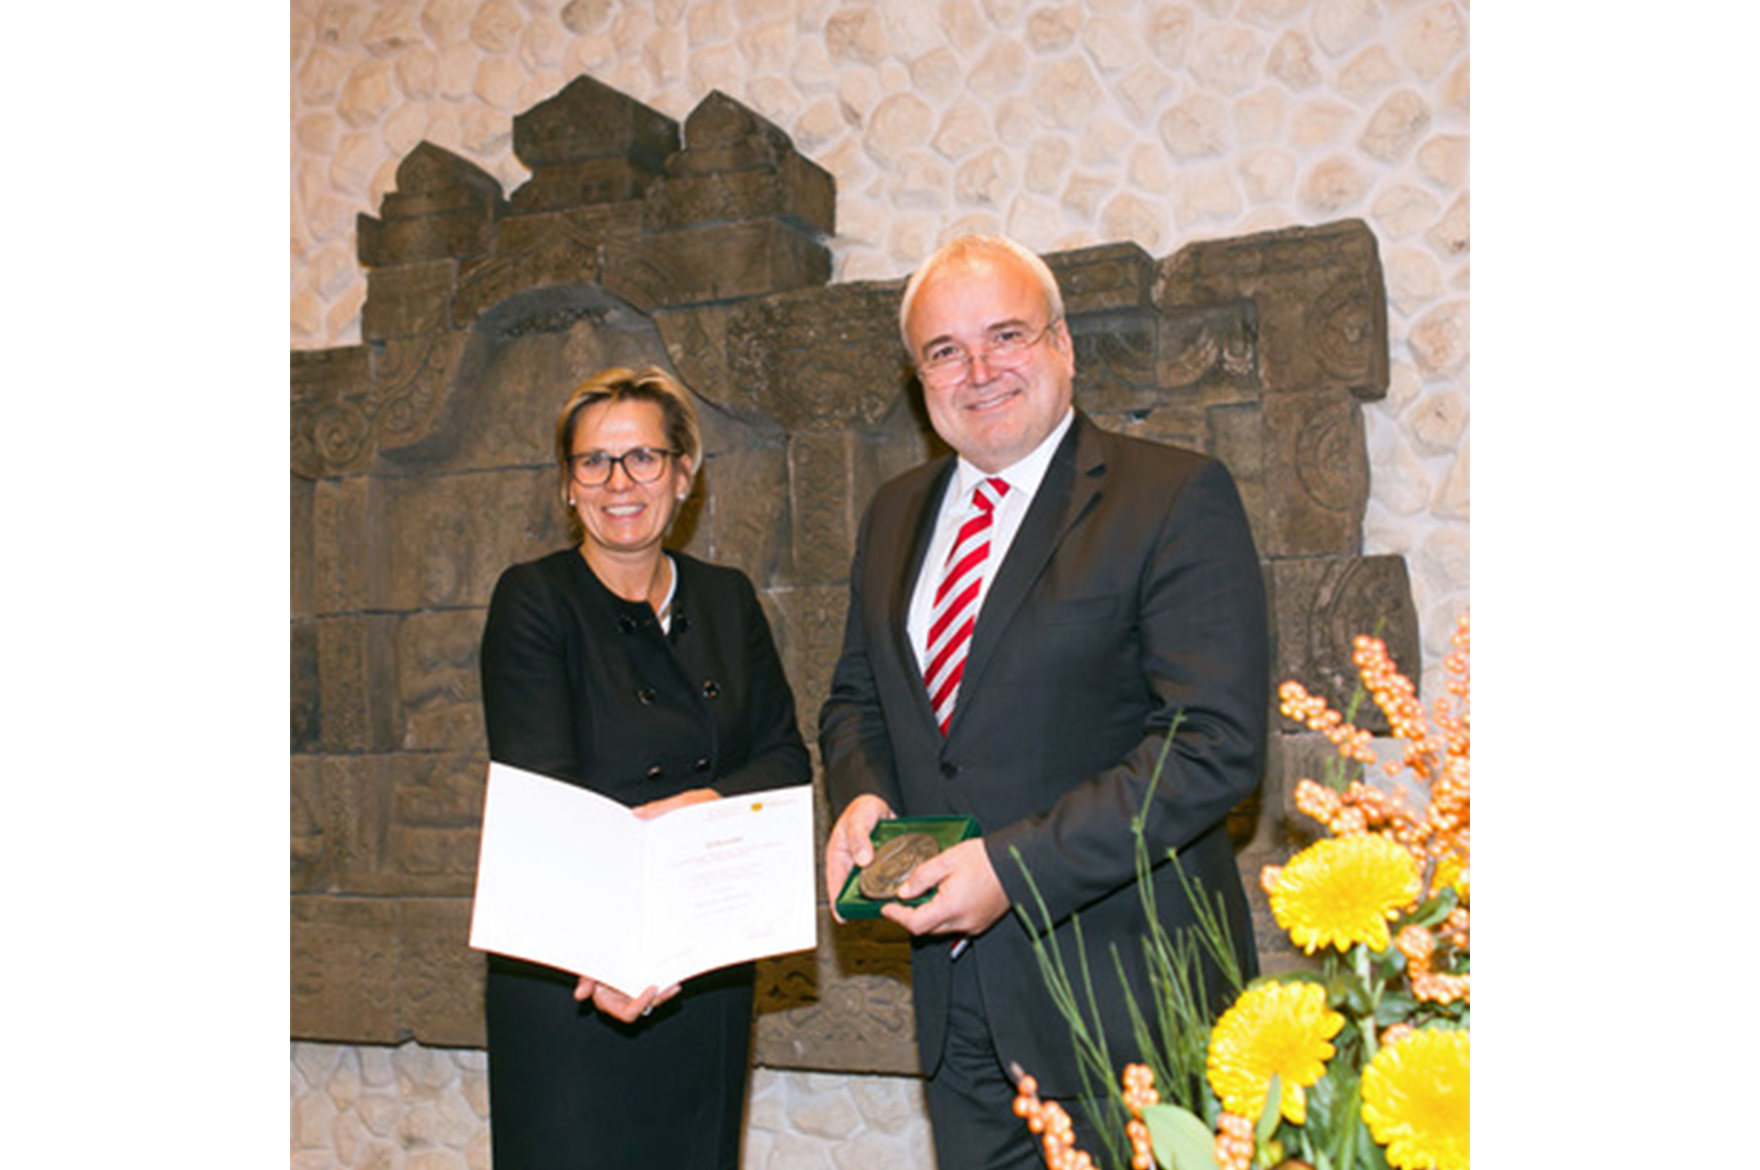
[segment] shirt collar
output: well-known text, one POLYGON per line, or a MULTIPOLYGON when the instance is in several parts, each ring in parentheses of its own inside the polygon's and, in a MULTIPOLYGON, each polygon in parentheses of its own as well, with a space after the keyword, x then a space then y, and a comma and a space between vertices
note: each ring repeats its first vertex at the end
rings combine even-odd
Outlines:
MULTIPOLYGON (((1074 412, 1072 405, 1059 423, 1036 448, 1020 460, 994 474, 1009 483, 1010 497, 1031 500, 1044 476, 1054 453, 1073 422, 1074 412)), ((956 500, 967 500, 979 481, 992 477, 961 456, 957 458, 954 484, 956 500)))

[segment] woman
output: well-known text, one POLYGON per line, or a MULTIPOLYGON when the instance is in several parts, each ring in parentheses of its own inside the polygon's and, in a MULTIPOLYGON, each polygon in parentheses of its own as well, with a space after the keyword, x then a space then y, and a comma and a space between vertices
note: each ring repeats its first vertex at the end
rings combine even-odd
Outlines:
MULTIPOLYGON (((702 452, 695 413, 682 387, 659 370, 611 369, 579 386, 560 412, 555 433, 561 495, 577 545, 505 571, 492 596, 481 653, 484 706, 491 758, 602 792, 648 817, 721 796, 810 782, 810 763, 796 724, 794 701, 752 585, 741 572, 663 550, 662 541, 692 485, 702 452)), ((733 1169, 737 1166, 753 1001, 753 967, 744 963, 668 988, 619 988, 533 964, 491 955, 486 999, 493 1162, 496 1170, 595 1166, 733 1169)), ((621 897, 626 891, 605 889, 585 896, 621 897)))

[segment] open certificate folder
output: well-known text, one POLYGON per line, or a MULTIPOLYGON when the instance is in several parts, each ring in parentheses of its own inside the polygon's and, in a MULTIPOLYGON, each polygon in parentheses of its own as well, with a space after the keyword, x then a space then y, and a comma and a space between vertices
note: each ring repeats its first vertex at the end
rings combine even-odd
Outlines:
POLYGON ((716 967, 815 946, 812 788, 807 785, 734 796, 686 807, 646 821, 621 804, 588 790, 503 764, 490 764, 469 946, 588 975, 633 996, 652 986, 663 988, 716 967))

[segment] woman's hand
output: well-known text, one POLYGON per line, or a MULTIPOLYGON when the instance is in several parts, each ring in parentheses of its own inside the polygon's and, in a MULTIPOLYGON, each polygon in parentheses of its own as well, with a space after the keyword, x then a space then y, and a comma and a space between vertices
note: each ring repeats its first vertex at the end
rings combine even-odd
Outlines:
MULTIPOLYGON (((651 986, 637 996, 633 997, 603 982, 581 975, 573 995, 577 1002, 591 1002, 595 1009, 629 1025, 649 1014, 654 1007, 676 996, 682 988, 676 984, 662 991, 651 986)), ((632 810, 640 819, 652 819, 684 807, 720 798, 720 794, 709 788, 690 789, 669 798, 637 806, 632 810)))
POLYGON ((573 995, 577 1002, 591 1002, 595 1009, 626 1024, 632 1024, 650 1013, 653 1007, 674 997, 681 991, 681 985, 676 984, 662 991, 651 986, 638 996, 631 997, 608 984, 581 976, 573 995))
POLYGON ((642 819, 652 819, 684 807, 709 801, 720 799, 720 794, 711 788, 700 788, 687 790, 671 797, 637 806, 632 810, 636 816, 642 819))

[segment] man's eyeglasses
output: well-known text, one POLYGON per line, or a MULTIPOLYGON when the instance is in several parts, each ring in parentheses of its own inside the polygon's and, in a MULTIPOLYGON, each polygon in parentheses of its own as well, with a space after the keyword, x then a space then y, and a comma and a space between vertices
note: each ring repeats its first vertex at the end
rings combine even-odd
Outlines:
MULTIPOLYGON (((1058 319, 1054 319, 1036 331, 1023 325, 1013 324, 998 326, 990 331, 975 356, 982 357, 987 367, 994 371, 1010 371, 1025 364, 1035 346, 1047 336, 1058 319)), ((945 341, 931 346, 915 369, 925 386, 939 388, 956 385, 969 377, 974 354, 958 343, 945 341)))
POLYGON ((575 483, 583 487, 594 487, 606 484, 611 478, 614 467, 621 465, 627 477, 633 482, 646 484, 658 480, 665 471, 668 457, 677 456, 678 452, 668 449, 637 447, 618 455, 596 450, 575 454, 569 461, 570 472, 575 483))

